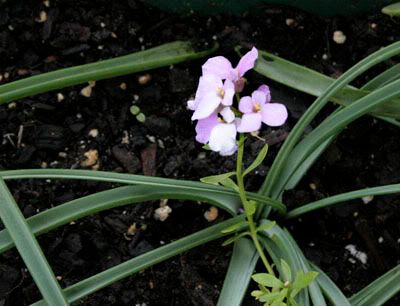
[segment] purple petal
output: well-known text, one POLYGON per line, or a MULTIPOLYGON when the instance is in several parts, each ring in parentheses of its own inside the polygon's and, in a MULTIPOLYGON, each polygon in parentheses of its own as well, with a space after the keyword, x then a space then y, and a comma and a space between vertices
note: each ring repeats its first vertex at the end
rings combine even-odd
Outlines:
POLYGON ((237 131, 242 133, 247 132, 253 132, 259 130, 261 126, 261 114, 259 113, 251 113, 249 114, 244 114, 242 118, 240 123, 237 128, 237 131))
POLYGON ((254 68, 256 59, 257 61, 258 55, 258 51, 254 46, 252 49, 241 58, 238 65, 236 69, 238 70, 240 76, 242 76, 249 70, 254 68))
POLYGON ((228 106, 232 105, 233 102, 233 98, 235 94, 235 91, 233 82, 230 80, 225 80, 223 88, 225 92, 222 102, 223 105, 228 106))
POLYGON ((246 96, 240 99, 239 105, 239 109, 242 113, 246 114, 247 113, 252 113, 253 111, 253 106, 254 108, 253 102, 251 98, 252 97, 246 96))
POLYGON ((199 142, 204 144, 208 142, 212 130, 218 123, 218 117, 216 113, 212 113, 208 118, 198 120, 198 121, 195 128, 197 134, 196 135, 196 140, 199 142))
POLYGON ((218 77, 215 75, 206 75, 201 77, 200 77, 198 86, 195 97, 195 101, 196 101, 198 105, 198 101, 202 99, 205 95, 211 92, 215 92, 218 87, 222 87, 223 85, 222 80, 218 77))
POLYGON ((235 115, 233 111, 232 111, 230 107, 224 107, 220 112, 220 114, 225 122, 230 123, 232 123, 235 119, 235 115))
POLYGON ((199 102, 191 119, 194 120, 202 119, 206 118, 212 114, 217 108, 220 104, 221 103, 221 99, 215 92, 211 92, 207 94, 199 101, 199 102))
POLYGON ((208 59, 206 62, 202 67, 202 71, 203 75, 212 74, 217 76, 222 79, 227 79, 229 76, 231 69, 232 71, 232 66, 229 60, 222 56, 218 56, 208 59))
POLYGON ((283 104, 277 103, 269 103, 263 105, 261 111, 262 117, 262 121, 266 124, 270 126, 280 126, 284 124, 287 119, 288 115, 288 113, 286 108, 283 104))
POLYGON ((271 99, 271 95, 269 87, 266 85, 264 84, 262 85, 256 90, 261 91, 266 95, 266 103, 269 103, 271 99))
POLYGON ((267 98, 266 94, 262 91, 257 90, 252 93, 252 97, 253 103, 259 103, 261 105, 265 104, 267 100, 267 98))

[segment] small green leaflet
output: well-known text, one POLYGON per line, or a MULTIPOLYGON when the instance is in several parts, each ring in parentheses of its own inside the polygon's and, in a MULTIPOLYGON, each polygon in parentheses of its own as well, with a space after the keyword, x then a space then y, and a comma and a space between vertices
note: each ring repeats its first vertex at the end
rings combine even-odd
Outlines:
POLYGON ((254 214, 256 211, 256 202, 252 200, 251 200, 244 202, 245 210, 246 214, 249 215, 254 215, 254 214))
POLYGON ((284 284, 283 283, 283 282, 276 277, 270 274, 264 273, 257 273, 259 274, 254 274, 252 277, 254 281, 255 281, 259 284, 267 287, 276 288, 282 288, 284 284))
POLYGON ((285 260, 281 259, 281 263, 282 275, 285 281, 291 282, 292 278, 291 268, 285 260))
POLYGON ((222 245, 222 246, 226 246, 245 236, 251 234, 248 232, 243 232, 239 234, 231 237, 223 242, 222 245))
POLYGON ((211 150, 208 144, 206 144, 201 147, 205 150, 211 151, 209 150, 211 150))
POLYGON ((397 3, 394 3, 385 7, 382 9, 382 13, 383 13, 392 17, 395 16, 400 16, 400 2, 395 2, 397 3))
POLYGON ((134 105, 133 104, 130 108, 130 112, 134 115, 138 115, 140 112, 140 108, 138 106, 134 105))
POLYGON ((247 221, 243 221, 238 223, 237 223, 221 231, 223 233, 230 233, 236 231, 246 224, 247 224, 247 221))
POLYGON ((250 166, 244 171, 243 176, 243 177, 251 172, 259 166, 264 160, 267 154, 268 150, 268 144, 265 144, 263 148, 261 150, 256 158, 250 166))
POLYGON ((270 302, 276 303, 280 303, 283 301, 287 294, 288 289, 283 289, 282 291, 269 293, 264 294, 258 298, 261 302, 265 302, 272 303, 270 302))
POLYGON ((257 232, 260 231, 266 231, 270 229, 274 226, 275 226, 276 222, 274 221, 270 222, 268 222, 264 223, 257 228, 256 230, 257 232))
POLYGON ((230 172, 226 173, 217 175, 209 176, 201 178, 200 181, 204 183, 217 185, 223 181, 224 181, 232 176, 236 174, 236 172, 230 172))
POLYGON ((226 179, 220 182, 220 183, 222 186, 230 188, 238 192, 239 192, 239 188, 235 182, 230 178, 226 178, 226 179))
POLYGON ((294 298, 300 291, 308 286, 315 278, 318 274, 318 272, 313 272, 313 271, 305 273, 302 271, 298 271, 296 277, 294 283, 293 281, 292 290, 290 296, 294 298))

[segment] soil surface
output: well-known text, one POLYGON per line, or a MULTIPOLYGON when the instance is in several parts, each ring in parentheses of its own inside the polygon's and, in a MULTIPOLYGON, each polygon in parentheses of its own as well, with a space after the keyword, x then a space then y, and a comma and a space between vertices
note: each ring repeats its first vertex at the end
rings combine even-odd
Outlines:
MULTIPOLYGON (((258 15, 204 17, 193 14, 182 16, 164 13, 133 0, 121 1, 12 1, 2 0, 0 6, 0 84, 48 71, 114 57, 177 40, 189 40, 202 49, 211 46, 216 39, 220 44, 219 53, 237 62, 233 47, 240 45, 247 48, 253 45, 335 77, 372 52, 400 39, 398 22, 382 15, 347 18, 321 18, 291 9, 267 6, 260 7, 258 15), (347 38, 344 44, 333 43, 332 34, 341 29, 347 38)), ((85 168, 196 180, 203 176, 230 171, 234 168, 234 157, 223 158, 214 153, 204 152, 194 140, 194 128, 185 105, 188 98, 194 94, 203 59, 138 74, 97 82, 89 98, 79 94, 86 85, 77 86, 24 99, 0 107, 0 169, 47 168, 85 168), (144 123, 138 122, 128 109, 135 103, 147 117, 144 123), (91 154, 94 162, 88 162, 85 154, 91 154), (140 84, 139 76, 145 76, 147 82, 140 84)), ((66 287, 103 270, 210 225, 203 215, 210 206, 180 201, 168 201, 173 212, 165 222, 157 221, 152 217, 160 202, 133 205, 100 213, 77 221, 40 237, 39 241, 62 286, 66 287), (129 228, 134 222, 140 230, 132 237, 125 236, 129 228)), ((356 292, 399 262, 400 254, 399 196, 386 196, 373 199, 368 205, 358 200, 313 213, 296 220, 279 222, 289 228, 308 257, 325 270, 348 296, 356 292), (364 262, 349 252, 352 248, 368 256, 364 262)), ((400 129, 366 116, 352 124, 329 148, 295 190, 286 193, 283 200, 291 208, 310 201, 350 190, 400 182, 400 129)), ((121 281, 81 300, 77 305, 215 305, 228 266, 231 247, 221 247, 221 240, 197 248, 121 281)), ((73 199, 109 188, 111 185, 86 182, 24 180, 10 182, 9 186, 26 217, 73 199)), ((0 306, 29 305, 41 297, 17 252, 13 250, 0 255, 0 306)), ((289 123, 278 129, 263 128, 261 134, 272 145, 266 163, 248 179, 248 190, 257 190, 273 158, 290 129, 314 98, 268 81, 275 100, 286 104, 290 112, 289 123)), ((251 138, 246 157, 247 164, 253 159, 262 144, 251 138)), ((253 72, 247 75, 252 88, 266 80, 253 72)), ((216 223, 229 217, 220 211, 216 223)), ((386 305, 399 305, 399 298, 386 305)), ((256 305, 250 298, 244 305, 256 305)), ((371 76, 358 80, 360 84, 371 76)))

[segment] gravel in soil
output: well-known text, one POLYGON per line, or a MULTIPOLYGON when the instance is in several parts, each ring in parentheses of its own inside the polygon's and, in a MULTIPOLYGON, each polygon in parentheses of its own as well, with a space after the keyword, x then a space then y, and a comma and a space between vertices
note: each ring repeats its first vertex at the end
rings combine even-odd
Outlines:
MULTIPOLYGON (((399 39, 398 23, 381 15, 350 18, 321 18, 290 9, 267 6, 260 7, 258 16, 246 15, 239 17, 220 16, 206 17, 196 15, 178 16, 144 6, 140 1, 81 1, 67 0, 60 2, 3 1, 0 6, 0 84, 48 71, 118 56, 176 40, 190 40, 199 48, 207 48, 217 40, 220 44, 219 53, 237 62, 233 46, 249 47, 253 45, 335 77, 339 75, 357 61, 381 47, 399 39), (341 45, 333 41, 334 31, 342 31, 347 40, 341 45)), ((41 168, 85 168, 196 180, 203 176, 230 171, 234 168, 234 158, 222 158, 214 153, 204 152, 194 140, 194 131, 189 112, 185 108, 186 100, 194 94, 200 72, 201 60, 143 73, 97 82, 95 86, 81 85, 24 99, 0 107, 0 169, 41 168), (133 103, 138 106, 147 119, 139 123, 129 110, 133 103)), ((210 225, 203 215, 209 206, 181 201, 169 201, 172 212, 164 222, 155 220, 153 216, 160 203, 146 203, 115 209, 84 218, 40 237, 39 241, 63 287, 210 225), (135 225, 135 236, 126 234, 135 225)), ((311 214, 289 222, 279 221, 289 228, 309 258, 322 267, 349 296, 398 263, 400 256, 399 196, 373 198, 368 204, 356 200, 311 214)), ((352 124, 330 147, 295 190, 289 191, 283 196, 286 204, 292 208, 312 200, 355 189, 399 182, 399 129, 367 117, 352 124)), ((228 264, 231 247, 220 247, 220 240, 176 257, 114 284, 80 301, 78 305, 215 305, 228 264)), ((9 184, 25 216, 29 217, 40 211, 76 198, 110 188, 111 184, 49 180, 23 180, 9 184)), ((16 250, 1 254, 0 269, 0 305, 28 305, 41 297, 16 250)), ((265 164, 248 179, 248 189, 256 190, 260 185, 277 150, 291 128, 313 99, 269 81, 274 99, 287 105, 290 112, 289 123, 278 129, 264 128, 261 134, 272 146, 265 164)), ((250 139, 245 162, 250 163, 263 144, 250 139)), ((253 72, 248 75, 249 87, 253 88, 266 80, 253 72)), ((229 216, 219 211, 219 217, 211 223, 221 222, 229 216)), ((357 85, 368 79, 369 75, 358 80, 357 85)), ((245 305, 256 304, 247 298, 245 305)), ((377 68, 375 73, 386 66, 389 62, 377 68)), ((398 299, 387 305, 398 305, 398 299)))

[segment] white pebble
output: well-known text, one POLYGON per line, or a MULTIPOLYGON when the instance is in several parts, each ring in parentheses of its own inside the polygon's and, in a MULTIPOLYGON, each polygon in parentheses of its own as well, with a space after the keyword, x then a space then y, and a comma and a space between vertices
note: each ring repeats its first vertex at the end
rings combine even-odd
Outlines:
POLYGON ((350 244, 345 247, 345 248, 352 256, 359 260, 362 264, 366 264, 367 262, 368 257, 366 253, 363 252, 358 250, 355 245, 350 244))
POLYGON ((88 134, 89 136, 95 138, 97 137, 99 133, 98 129, 91 129, 88 134))
POLYGON ((155 210, 154 215, 154 219, 158 220, 162 222, 166 220, 169 216, 172 211, 172 209, 167 205, 160 205, 160 207, 155 210))
POLYGON ((346 40, 346 35, 341 31, 335 31, 333 34, 333 41, 337 43, 338 44, 344 44, 346 40))
POLYGON ((363 197, 362 198, 363 203, 366 204, 370 203, 374 198, 374 197, 372 194, 371 196, 367 196, 363 197))

